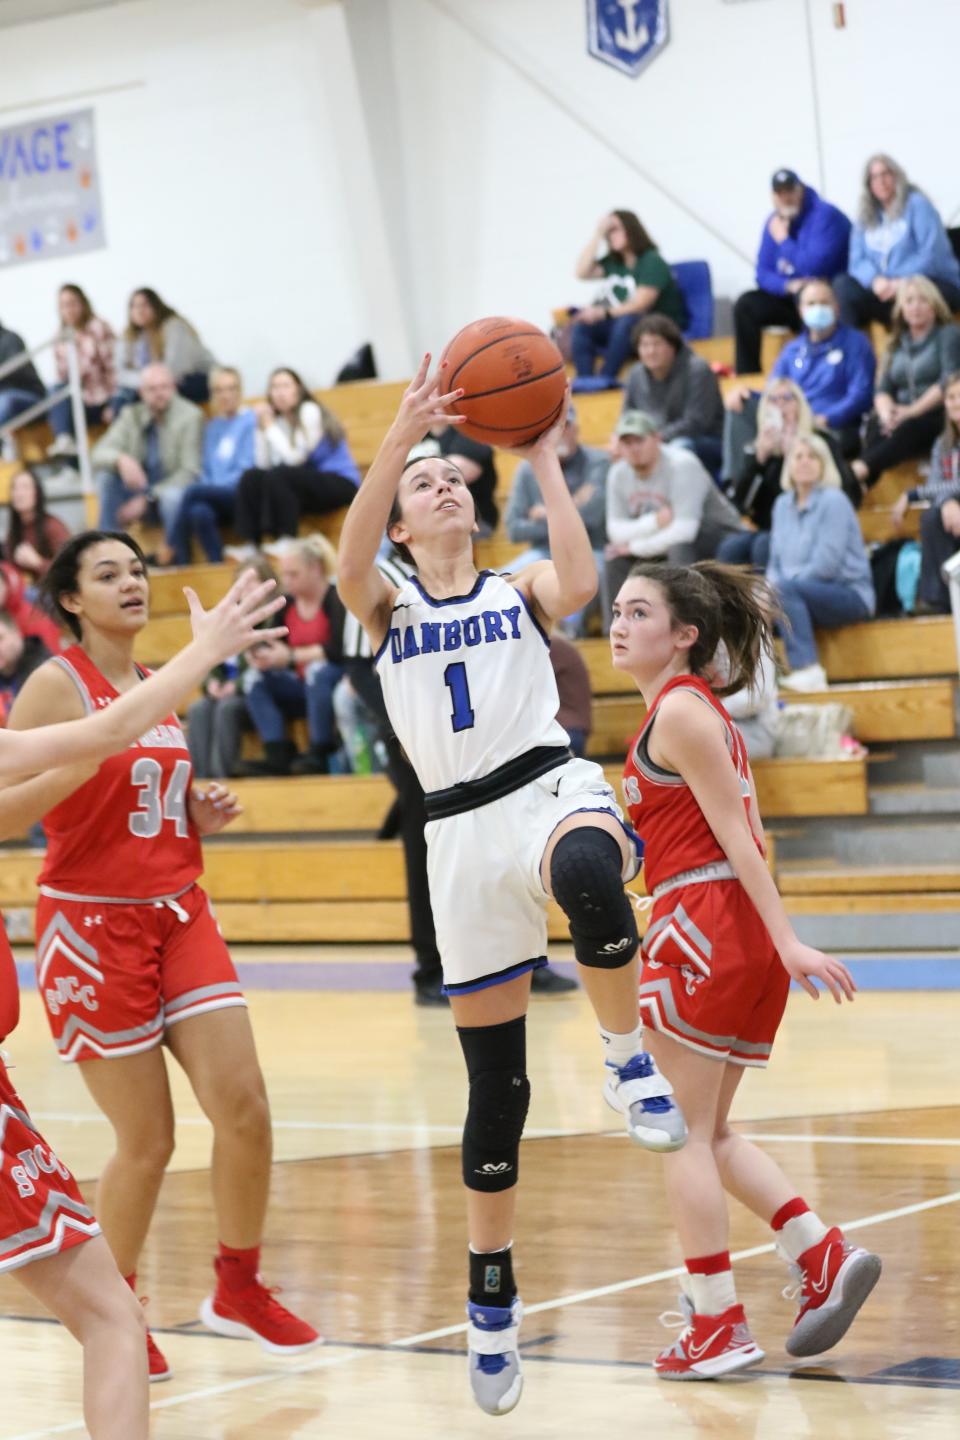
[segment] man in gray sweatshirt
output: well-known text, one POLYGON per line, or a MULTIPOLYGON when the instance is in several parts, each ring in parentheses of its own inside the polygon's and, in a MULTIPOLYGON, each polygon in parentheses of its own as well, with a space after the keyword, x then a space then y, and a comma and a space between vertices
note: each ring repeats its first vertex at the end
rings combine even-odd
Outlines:
POLYGON ((739 530, 740 516, 692 452, 674 445, 664 445, 657 421, 642 411, 628 410, 621 415, 615 430, 621 457, 612 464, 607 480, 606 518, 608 541, 606 551, 604 599, 605 615, 609 617, 611 602, 636 559, 659 559, 676 564, 689 564, 698 559, 712 558, 725 535, 739 530))
MULTIPOLYGON (((575 408, 571 404, 557 450, 565 480, 589 535, 600 575, 602 576, 605 540, 605 490, 610 458, 606 452, 580 445, 578 420, 575 408)), ((510 540, 529 547, 509 565, 514 573, 533 562, 550 558, 548 529, 545 506, 531 467, 527 461, 522 461, 515 474, 504 522, 510 540)), ((567 628, 575 634, 582 629, 583 615, 568 616, 567 628)))

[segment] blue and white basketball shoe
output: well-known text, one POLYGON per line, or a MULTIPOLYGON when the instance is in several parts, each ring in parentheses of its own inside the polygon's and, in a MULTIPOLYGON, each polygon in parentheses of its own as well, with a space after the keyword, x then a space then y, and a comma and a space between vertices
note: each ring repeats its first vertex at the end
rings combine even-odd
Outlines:
POLYGON ((468 1300, 467 1311, 470 1323, 467 1330, 469 1379, 475 1400, 483 1411, 491 1415, 505 1415, 519 1403, 523 1387, 523 1379, 518 1348, 519 1325, 522 1315, 522 1305, 518 1296, 509 1307, 482 1306, 468 1300))
POLYGON ((634 1141, 646 1149, 658 1152, 669 1152, 682 1148, 687 1138, 687 1127, 681 1110, 672 1098, 673 1091, 669 1081, 660 1073, 651 1055, 642 1051, 636 1054, 622 1067, 606 1061, 607 1076, 603 1093, 608 1105, 625 1117, 627 1132, 634 1141))

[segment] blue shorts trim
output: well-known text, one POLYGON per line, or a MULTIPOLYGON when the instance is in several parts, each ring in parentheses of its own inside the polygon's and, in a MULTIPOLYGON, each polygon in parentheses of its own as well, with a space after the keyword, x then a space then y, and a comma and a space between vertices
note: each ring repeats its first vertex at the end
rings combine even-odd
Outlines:
POLYGON ((456 984, 442 986, 443 993, 449 995, 459 995, 472 993, 501 984, 547 965, 547 956, 542 956, 514 965, 494 974, 472 981, 456 984))

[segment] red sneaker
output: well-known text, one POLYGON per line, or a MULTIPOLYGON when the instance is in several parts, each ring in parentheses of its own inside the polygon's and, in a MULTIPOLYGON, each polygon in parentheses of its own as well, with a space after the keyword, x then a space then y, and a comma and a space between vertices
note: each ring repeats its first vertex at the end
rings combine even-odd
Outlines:
POLYGON ((258 1275, 246 1285, 226 1287, 222 1279, 219 1262, 215 1260, 218 1282, 215 1294, 204 1300, 199 1317, 208 1328, 219 1334, 235 1338, 256 1339, 268 1353, 288 1355, 299 1353, 322 1343, 322 1338, 313 1327, 293 1314, 275 1299, 278 1289, 265 1287, 258 1275))
POLYGON ((150 1383, 156 1383, 168 1380, 172 1377, 173 1372, 166 1359, 154 1340, 148 1329, 146 1340, 148 1360, 149 1378, 150 1383))
POLYGON ((797 1283, 784 1290, 784 1297, 798 1300, 798 1313, 785 1347, 789 1354, 799 1357, 817 1355, 835 1346, 845 1334, 879 1278, 882 1266, 879 1256, 849 1244, 838 1227, 833 1227, 819 1243, 806 1251, 792 1268, 797 1283))
MULTIPOLYGON (((736 1304, 717 1316, 695 1314, 686 1296, 681 1296, 682 1314, 677 1318, 684 1327, 681 1334, 673 1345, 659 1354, 654 1361, 655 1372, 664 1379, 683 1380, 717 1378, 760 1363, 765 1357, 750 1333, 742 1305, 736 1304)), ((664 1324, 676 1323, 669 1314, 660 1318, 664 1324)))

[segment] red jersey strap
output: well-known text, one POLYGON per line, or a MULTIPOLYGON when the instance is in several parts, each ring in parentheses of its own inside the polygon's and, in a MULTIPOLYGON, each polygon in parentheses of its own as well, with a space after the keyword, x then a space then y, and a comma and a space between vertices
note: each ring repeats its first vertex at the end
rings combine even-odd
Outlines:
POLYGON ((726 732, 728 749, 736 759, 737 753, 737 736, 728 715, 708 684, 702 677, 690 674, 681 674, 668 680, 653 702, 635 742, 632 752, 632 757, 639 771, 648 778, 662 784, 675 784, 682 785, 686 783, 679 774, 657 765, 648 754, 649 734, 661 704, 668 694, 680 690, 688 691, 710 707, 723 724, 726 732))
MULTIPOLYGON (((53 656, 50 663, 55 664, 67 674, 78 691, 86 714, 92 713, 98 708, 91 692, 91 684, 98 692, 105 689, 112 692, 112 696, 119 698, 119 693, 105 678, 79 644, 75 644, 60 654, 53 656)), ((140 679, 147 679, 152 672, 138 664, 134 665, 140 679)))

